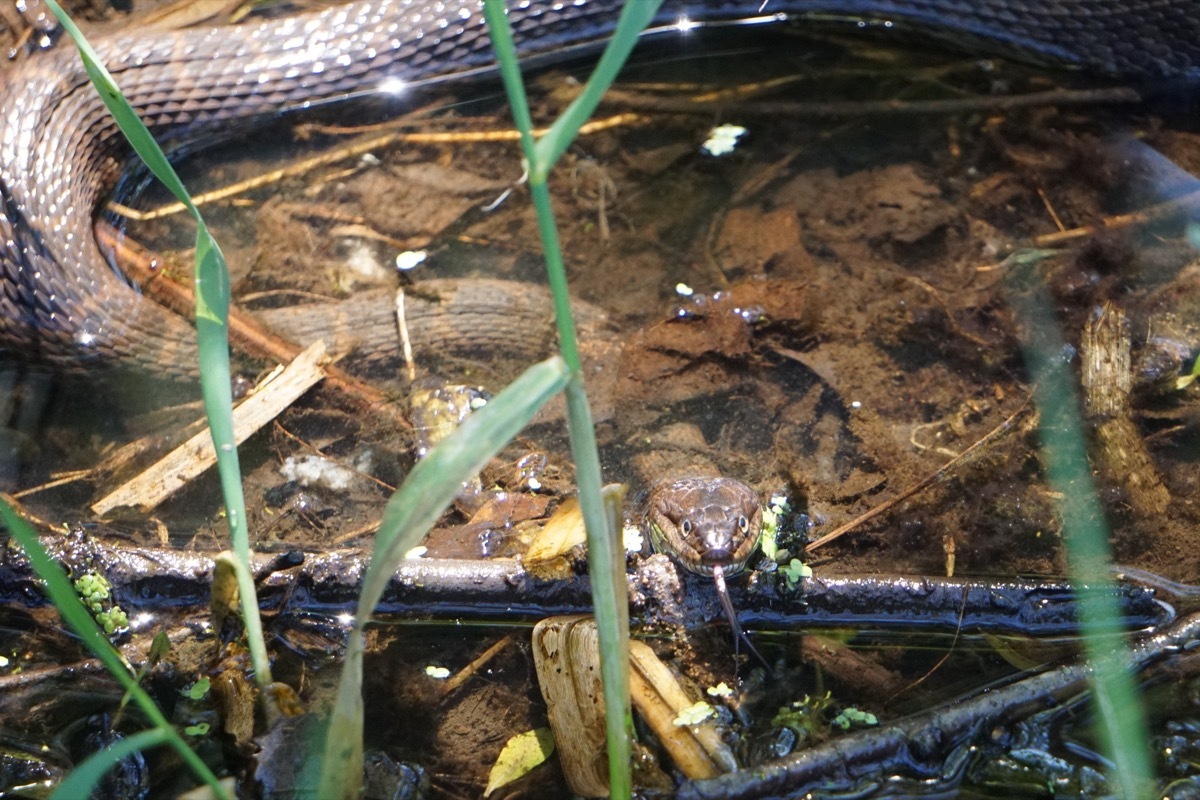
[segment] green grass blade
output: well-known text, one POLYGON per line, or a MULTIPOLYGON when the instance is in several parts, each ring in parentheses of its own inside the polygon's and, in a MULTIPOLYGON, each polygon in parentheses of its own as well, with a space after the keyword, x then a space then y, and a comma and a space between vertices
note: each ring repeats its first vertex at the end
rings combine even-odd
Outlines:
POLYGON ((356 621, 350 633, 338 693, 325 741, 320 788, 317 797, 326 798, 357 797, 362 777, 362 669, 365 626, 404 555, 423 538, 461 490, 463 484, 487 464, 529 421, 546 402, 568 384, 569 372, 561 357, 554 356, 527 369, 521 376, 463 422, 461 426, 420 460, 386 506, 376 540, 374 552, 360 592, 356 621))
POLYGON ((641 34, 657 14, 663 0, 635 0, 625 4, 611 39, 579 96, 565 109, 546 134, 538 140, 536 147, 536 159, 530 159, 530 178, 546 179, 550 171, 577 136, 580 129, 592 114, 626 62, 641 34))
POLYGON ((200 378, 201 388, 214 446, 234 552, 243 560, 247 570, 239 571, 239 586, 243 616, 257 684, 262 688, 272 681, 253 582, 241 579, 250 569, 250 549, 239 461, 233 432, 231 378, 227 323, 230 298, 228 270, 223 254, 170 162, 82 33, 55 0, 46 1, 78 48, 86 70, 103 101, 134 150, 152 172, 189 211, 197 223, 195 267, 195 295, 200 378))
POLYGON ((557 230, 546 185, 546 171, 537 167, 532 119, 511 31, 508 25, 503 0, 484 0, 484 11, 513 118, 520 137, 520 144, 528 165, 530 189, 535 208, 547 266, 547 276, 553 299, 560 351, 573 373, 578 374, 581 369, 575 330, 557 230))
POLYGON ((1024 329, 1038 332, 1025 343, 1025 358, 1034 386, 1034 403, 1041 418, 1042 460, 1050 486, 1057 495, 1068 567, 1073 583, 1079 588, 1081 625, 1086 655, 1092 670, 1091 681, 1101 749, 1113 764, 1114 790, 1121 797, 1146 797, 1152 773, 1147 749, 1148 733, 1133 678, 1125 668, 1129 658, 1124 641, 1111 636, 1121 615, 1112 586, 1111 558, 1105 516, 1094 485, 1085 447, 1087 440, 1079 400, 1062 355, 1065 349, 1048 294, 1042 286, 1025 287, 1015 303, 1024 329))
POLYGON ((216 791, 219 797, 228 798, 228 794, 221 788, 214 774, 173 728, 149 695, 137 682, 118 653, 78 597, 67 575, 43 548, 34 531, 12 508, 6 501, 0 499, 0 521, 26 553, 32 567, 44 583, 47 593, 67 624, 120 684, 163 737, 180 755, 197 776, 216 791))
POLYGON ((459 428, 434 448, 415 466, 401 488, 390 500, 385 509, 358 606, 359 617, 370 615, 404 554, 419 542, 458 494, 464 482, 480 471, 499 451, 519 433, 545 403, 567 385, 568 371, 562 358, 554 356, 529 368, 516 380, 479 409, 468 416, 459 428))
POLYGON ((572 454, 575 461, 580 507, 587 532, 594 605, 601 650, 611 797, 628 798, 632 791, 630 769, 632 725, 628 671, 628 612, 623 553, 618 535, 621 514, 606 508, 602 492, 601 470, 591 413, 583 383, 563 257, 547 183, 550 170, 575 137, 615 78, 644 28, 658 11, 660 0, 642 0, 625 4, 615 33, 579 98, 554 122, 546 136, 536 143, 532 134, 532 121, 510 29, 502 0, 484 0, 484 12, 528 168, 530 193, 536 212, 546 260, 547 276, 554 299, 561 352, 571 370, 572 379, 566 390, 572 454))
POLYGON ((135 752, 151 749, 168 741, 167 735, 159 728, 142 731, 119 740, 94 753, 74 768, 71 772, 55 789, 49 800, 78 800, 78 798, 90 798, 94 788, 104 775, 116 765, 118 761, 135 752))

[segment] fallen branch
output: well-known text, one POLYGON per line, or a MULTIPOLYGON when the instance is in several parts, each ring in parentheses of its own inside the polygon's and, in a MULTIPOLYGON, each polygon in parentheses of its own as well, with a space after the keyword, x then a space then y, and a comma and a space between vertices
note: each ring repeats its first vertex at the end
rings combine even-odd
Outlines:
MULTIPOLYGON (((983 740, 1004 741, 1004 727, 1076 697, 1085 690, 1092 670, 1086 662, 1077 662, 998 688, 990 689, 882 727, 852 734, 743 771, 711 779, 684 784, 676 796, 678 800, 729 800, 773 796, 800 796, 819 786, 823 794, 891 780, 897 775, 941 782, 937 788, 948 789, 945 765, 955 751, 983 740)), ((1137 673, 1165 657, 1180 656, 1192 675, 1200 668, 1200 661, 1186 652, 1200 637, 1200 614, 1184 618, 1169 629, 1143 639, 1132 646, 1126 669, 1137 673)))
MULTIPOLYGON (((812 577, 793 590, 775 587, 767 574, 758 580, 731 583, 729 589, 743 625, 755 630, 796 630, 817 627, 870 627, 1001 633, 1050 636, 1076 633, 1078 589, 1065 580, 997 580, 925 577, 846 576, 812 577)), ((402 562, 374 614, 377 619, 396 618, 519 622, 535 621, 548 616, 591 612, 591 591, 587 576, 538 579, 514 560, 456 560, 420 558, 402 562)), ((111 583, 115 601, 129 612, 208 609, 213 563, 211 555, 156 548, 112 547, 84 533, 43 537, 43 546, 71 572, 98 571, 111 583)), ((270 613, 353 614, 370 553, 360 550, 341 550, 318 554, 257 555, 253 561, 262 608, 270 613)), ((663 580, 661 563, 646 558, 629 577, 631 613, 641 623, 661 623, 665 617, 688 628, 700 628, 723 616, 710 580, 689 574, 663 580)), ((1158 629, 1172 623, 1176 614, 1153 587, 1124 580, 1112 589, 1122 613, 1113 631, 1158 629)), ((37 579, 20 553, 6 548, 0 561, 0 601, 35 606, 46 602, 37 579)))

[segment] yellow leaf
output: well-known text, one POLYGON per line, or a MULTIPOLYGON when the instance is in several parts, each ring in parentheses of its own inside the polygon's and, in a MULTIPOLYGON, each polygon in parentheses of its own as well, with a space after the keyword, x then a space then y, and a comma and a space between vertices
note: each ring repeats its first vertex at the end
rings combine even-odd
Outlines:
POLYGON ((488 785, 483 796, 488 797, 493 791, 518 779, 542 763, 553 753, 555 744, 551 731, 547 728, 540 728, 521 733, 510 738, 501 752, 491 770, 488 785))
POLYGON ((587 539, 581 511, 576 498, 572 497, 563 501, 557 510, 536 535, 525 555, 524 561, 528 564, 536 564, 564 555, 574 546, 583 544, 587 539))

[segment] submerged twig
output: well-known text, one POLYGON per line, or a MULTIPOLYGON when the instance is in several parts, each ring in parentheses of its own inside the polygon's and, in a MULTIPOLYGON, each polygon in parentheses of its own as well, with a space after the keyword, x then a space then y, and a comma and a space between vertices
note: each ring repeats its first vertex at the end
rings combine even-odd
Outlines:
POLYGON ((805 549, 809 552, 833 541, 931 485, 974 455, 980 448, 993 441, 1008 430, 1030 407, 1028 401, 1015 412, 956 457, 926 477, 910 486, 899 494, 812 542, 805 549))
POLYGON ((1094 310, 1083 329, 1080 346, 1081 380, 1086 412, 1095 432, 1096 442, 1093 454, 1101 471, 1109 480, 1122 486, 1129 504, 1140 519, 1153 518, 1165 513, 1171 500, 1170 492, 1162 481, 1142 434, 1133 418, 1131 398, 1134 382, 1128 321, 1124 311, 1111 302, 1106 302, 1094 310))
MULTIPOLYGON (((506 130, 425 131, 403 132, 397 131, 355 143, 207 192, 192 196, 193 204, 199 206, 239 196, 262 187, 277 184, 286 179, 309 174, 315 170, 398 144, 443 144, 515 141, 518 137, 517 131, 506 130)), ((147 211, 134 208, 115 202, 110 202, 107 207, 109 211, 132 220, 147 221, 180 213, 186 210, 182 203, 172 203, 147 211)), ((586 135, 636 123, 640 118, 634 113, 625 113, 594 121, 582 127, 578 135, 586 135)), ((544 135, 548 129, 537 129, 535 135, 544 135)))
MULTIPOLYGON (((120 506, 133 506, 141 508, 153 508, 215 463, 217 457, 210 432, 205 428, 146 470, 96 502, 92 507, 94 514, 103 515, 120 506)), ((239 444, 276 417, 309 389, 323 378, 324 344, 320 341, 303 352, 278 374, 274 375, 233 411, 235 442, 239 444)))
POLYGON ((611 90, 605 100, 606 104, 637 110, 659 113, 710 115, 717 111, 744 116, 801 118, 917 114, 955 114, 987 110, 995 111, 1029 107, 1139 103, 1143 99, 1137 91, 1124 87, 1086 90, 1068 90, 1060 89, 1009 96, 988 96, 910 101, 895 99, 860 101, 795 102, 787 101, 739 101, 735 99, 680 99, 611 90))
MULTIPOLYGON (((998 727, 1009 725, 1056 704, 1066 702, 1086 689, 1092 668, 1085 662, 1077 662, 1002 687, 989 689, 962 700, 955 700, 932 711, 900 720, 896 723, 849 735, 743 771, 683 785, 676 797, 680 800, 728 800, 780 795, 799 796, 819 784, 826 791, 855 786, 861 781, 884 780, 898 772, 908 775, 932 767, 924 777, 935 777, 954 750, 967 745, 980 735, 999 739, 998 727)), ((1133 646, 1125 668, 1138 673, 1161 658, 1182 652, 1200 637, 1200 614, 1184 618, 1167 630, 1142 640, 1133 646)), ((1188 662, 1193 674, 1200 664, 1193 660, 1188 662)))

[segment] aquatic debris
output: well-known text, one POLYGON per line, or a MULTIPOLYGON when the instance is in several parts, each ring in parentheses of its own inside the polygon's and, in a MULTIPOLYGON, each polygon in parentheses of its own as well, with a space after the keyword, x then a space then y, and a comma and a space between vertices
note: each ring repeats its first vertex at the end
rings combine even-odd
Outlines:
POLYGON ((315 455, 289 456, 279 468, 279 472, 286 480, 293 481, 307 488, 315 486, 339 492, 349 489, 362 473, 369 472, 372 465, 373 455, 370 451, 364 451, 357 456, 349 467, 322 456, 315 455))
POLYGON ((708 138, 701 146, 701 151, 708 155, 715 157, 720 157, 728 154, 734 150, 740 138, 748 132, 745 127, 731 124, 723 124, 710 130, 708 138))
POLYGON ((395 258, 395 265, 398 271, 408 271, 413 269, 418 266, 426 260, 428 253, 424 250, 419 250, 415 251, 406 251, 398 254, 395 258))
POLYGON ((550 757, 555 749, 555 740, 550 730, 546 728, 538 728, 515 735, 507 741, 491 770, 487 787, 482 796, 487 798, 496 790, 522 777, 550 757))

